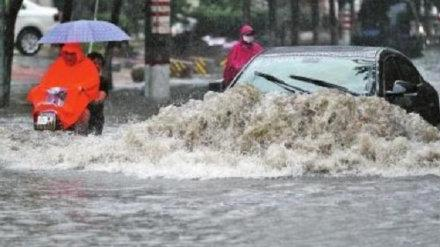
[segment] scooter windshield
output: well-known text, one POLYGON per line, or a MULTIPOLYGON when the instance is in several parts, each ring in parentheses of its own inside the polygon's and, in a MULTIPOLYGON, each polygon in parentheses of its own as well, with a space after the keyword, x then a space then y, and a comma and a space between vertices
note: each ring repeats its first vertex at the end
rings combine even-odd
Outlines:
POLYGON ((61 107, 64 105, 67 94, 66 90, 65 88, 57 87, 52 87, 47 90, 47 96, 46 101, 47 103, 55 105, 61 107))

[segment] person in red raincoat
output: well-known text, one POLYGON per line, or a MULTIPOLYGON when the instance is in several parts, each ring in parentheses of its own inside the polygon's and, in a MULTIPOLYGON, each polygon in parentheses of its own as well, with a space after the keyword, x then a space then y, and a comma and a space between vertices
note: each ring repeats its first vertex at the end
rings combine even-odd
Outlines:
POLYGON ((99 74, 97 69, 93 62, 84 55, 80 44, 64 44, 61 50, 60 55, 49 68, 39 84, 30 91, 27 98, 32 104, 33 108, 33 112, 34 120, 39 112, 48 111, 48 110, 56 112, 59 123, 61 129, 65 130, 74 128, 81 134, 86 134, 90 117, 90 113, 87 108, 88 104, 98 98, 99 92, 99 74), (48 104, 48 90, 55 87, 61 88, 66 91, 66 97, 62 105, 48 104))
POLYGON ((254 37, 255 33, 254 29, 249 25, 243 25, 240 30, 240 39, 238 43, 233 46, 227 57, 227 61, 225 67, 223 75, 223 88, 226 88, 246 63, 250 60, 256 55, 263 51, 263 47, 258 43, 254 41, 254 37))

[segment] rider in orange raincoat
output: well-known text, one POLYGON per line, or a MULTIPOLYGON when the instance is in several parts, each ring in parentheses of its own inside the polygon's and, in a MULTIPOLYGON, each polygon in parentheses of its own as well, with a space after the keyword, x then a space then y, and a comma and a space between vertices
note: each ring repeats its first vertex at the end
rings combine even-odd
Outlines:
POLYGON ((88 104, 98 97, 99 89, 99 74, 96 67, 91 60, 86 57, 79 44, 66 44, 62 47, 60 55, 49 68, 40 83, 36 87, 32 88, 28 95, 28 100, 33 104, 33 114, 34 118, 39 112, 51 110, 56 112, 61 128, 65 130, 75 126, 79 123, 87 125, 90 114, 87 109, 88 104), (62 106, 47 104, 48 88, 59 87, 66 90, 67 95, 62 106))

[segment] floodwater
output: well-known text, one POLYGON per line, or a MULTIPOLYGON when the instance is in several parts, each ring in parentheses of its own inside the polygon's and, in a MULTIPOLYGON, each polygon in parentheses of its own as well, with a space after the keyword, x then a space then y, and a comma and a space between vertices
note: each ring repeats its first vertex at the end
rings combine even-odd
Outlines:
MULTIPOLYGON (((400 109, 375 98, 352 97, 329 91, 310 96, 261 95, 252 88, 244 87, 220 95, 213 93, 206 96, 204 102, 192 101, 180 107, 166 107, 148 121, 110 125, 100 137, 84 137, 63 133, 34 132, 28 117, 0 118, 0 246, 88 246, 92 245, 189 246, 438 246, 440 223, 440 132, 413 114, 408 115, 400 109)), ((425 78, 440 89, 439 65, 436 61, 440 52, 431 49, 426 56, 415 61, 425 78)))
POLYGON ((91 246, 95 245, 112 246, 134 245, 139 246, 438 246, 440 221, 439 178, 434 176, 395 178, 366 178, 292 177, 273 179, 221 179, 199 180, 138 179, 121 175, 80 171, 49 172, 45 171, 1 171, 1 178, 1 246, 91 246))

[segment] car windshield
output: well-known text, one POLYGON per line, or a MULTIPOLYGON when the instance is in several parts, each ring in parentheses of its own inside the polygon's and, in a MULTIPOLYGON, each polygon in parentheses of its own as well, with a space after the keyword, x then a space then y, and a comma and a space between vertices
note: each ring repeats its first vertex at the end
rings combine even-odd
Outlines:
POLYGON ((307 80, 300 79, 300 77, 326 82, 345 88, 353 93, 365 95, 371 93, 374 81, 374 61, 369 60, 333 57, 290 56, 284 55, 278 56, 260 56, 251 62, 237 79, 235 85, 240 84, 249 84, 253 85, 263 92, 286 91, 281 87, 272 83, 267 83, 267 78, 256 75, 255 72, 268 74, 278 78, 288 84, 313 92, 325 88, 321 85, 314 84, 307 80))

